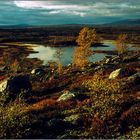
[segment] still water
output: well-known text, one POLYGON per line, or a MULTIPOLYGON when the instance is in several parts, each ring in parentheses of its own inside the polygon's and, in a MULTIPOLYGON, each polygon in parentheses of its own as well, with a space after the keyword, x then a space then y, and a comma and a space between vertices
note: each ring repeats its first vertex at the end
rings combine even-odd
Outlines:
MULTIPOLYGON (((72 62, 72 58, 74 51, 74 47, 62 47, 56 48, 58 47, 52 47, 40 45, 37 45, 33 44, 33 48, 35 52, 36 51, 39 53, 34 53, 29 55, 29 58, 40 58, 38 59, 43 60, 44 64, 47 64, 49 60, 50 61, 57 61, 57 59, 55 55, 58 49, 61 48, 64 50, 61 61, 64 65, 66 65, 72 62)), ((114 41, 104 41, 104 46, 92 47, 93 50, 115 50, 115 46, 113 42, 114 41)), ((96 62, 101 60, 106 56, 108 55, 104 53, 95 53, 91 58, 90 56, 90 61, 92 62, 96 62)), ((135 49, 137 48, 131 47, 129 47, 135 49)))

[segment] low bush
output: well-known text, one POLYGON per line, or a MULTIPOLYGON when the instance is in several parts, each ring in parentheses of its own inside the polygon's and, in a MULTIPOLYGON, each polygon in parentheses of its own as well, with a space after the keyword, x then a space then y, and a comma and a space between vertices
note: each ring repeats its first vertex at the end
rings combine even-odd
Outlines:
POLYGON ((16 101, 10 103, 6 106, 2 106, 1 104, 0 109, 0 138, 21 138, 26 135, 28 135, 29 129, 29 128, 25 126, 30 123, 30 121, 29 116, 23 113, 23 109, 24 111, 27 107, 27 104, 22 100, 18 99, 20 100, 17 99, 16 101))

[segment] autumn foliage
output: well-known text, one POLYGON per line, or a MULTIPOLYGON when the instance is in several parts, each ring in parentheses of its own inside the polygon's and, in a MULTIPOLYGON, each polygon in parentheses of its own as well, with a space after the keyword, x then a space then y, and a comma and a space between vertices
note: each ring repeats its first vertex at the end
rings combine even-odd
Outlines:
POLYGON ((95 44, 101 40, 97 34, 95 29, 91 29, 87 27, 84 27, 80 32, 78 37, 76 41, 78 45, 75 49, 74 52, 73 61, 73 65, 74 67, 78 67, 79 68, 84 67, 88 64, 89 60, 89 58, 93 53, 92 48, 91 50, 91 45, 94 44, 95 44))
POLYGON ((115 43, 116 44, 116 48, 118 52, 118 54, 122 54, 127 51, 128 47, 127 42, 126 44, 127 38, 127 34, 120 34, 117 39, 115 43))
POLYGON ((62 59, 64 51, 64 49, 59 48, 56 52, 55 57, 56 55, 57 61, 57 70, 60 75, 61 73, 63 68, 62 59))

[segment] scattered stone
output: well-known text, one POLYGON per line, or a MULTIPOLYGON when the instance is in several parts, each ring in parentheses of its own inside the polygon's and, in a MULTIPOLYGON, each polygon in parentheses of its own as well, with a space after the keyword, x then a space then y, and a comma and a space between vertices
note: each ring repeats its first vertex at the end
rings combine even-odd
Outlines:
POLYGON ((26 92, 24 91, 29 92, 31 92, 32 88, 29 78, 29 76, 23 76, 19 75, 21 76, 13 76, 7 79, 2 82, 1 81, 0 88, 0 92, 2 92, 2 93, 7 95, 7 93, 9 98, 14 98, 23 91, 26 92))
POLYGON ((100 65, 94 68, 96 69, 93 70, 97 71, 103 68, 103 65, 100 65))
POLYGON ((76 97, 75 94, 69 91, 64 91, 64 93, 59 97, 57 101, 64 101, 72 99, 76 97))
POLYGON ((128 78, 127 80, 132 82, 133 83, 139 83, 140 81, 140 72, 137 73, 129 77, 128 78))
POLYGON ((45 71, 44 70, 40 68, 35 68, 37 69, 33 69, 31 72, 31 74, 36 75, 41 75, 45 73, 45 71))
POLYGON ((75 114, 68 117, 66 117, 65 116, 64 121, 70 123, 74 125, 78 125, 78 123, 80 119, 80 115, 79 114, 75 114))
POLYGON ((122 61, 125 62, 130 62, 135 61, 139 59, 140 55, 140 54, 136 52, 134 53, 129 53, 125 56, 123 56, 122 61))
POLYGON ((73 64, 68 64, 67 67, 71 67, 72 65, 73 64))
POLYGON ((107 58, 105 62, 107 64, 111 62, 111 59, 109 58, 107 58))
POLYGON ((115 56, 110 60, 113 62, 120 62, 120 57, 119 56, 115 56))
POLYGON ((125 69, 124 68, 120 68, 114 71, 109 75, 109 79, 115 79, 119 77, 123 77, 125 74, 125 69))
POLYGON ((0 92, 4 92, 6 90, 7 86, 8 79, 7 81, 7 79, 5 80, 2 82, 1 81, 0 88, 0 92))

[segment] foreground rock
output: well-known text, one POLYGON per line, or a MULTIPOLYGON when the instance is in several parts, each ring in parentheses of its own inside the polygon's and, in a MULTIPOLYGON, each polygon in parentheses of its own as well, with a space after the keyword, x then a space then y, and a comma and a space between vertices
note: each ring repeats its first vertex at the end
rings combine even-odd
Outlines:
POLYGON ((4 80, 0 85, 0 92, 4 92, 6 89, 8 80, 4 80))
POLYGON ((76 97, 75 94, 69 91, 64 91, 62 95, 59 97, 57 101, 64 101, 68 100, 73 99, 76 97))
POLYGON ((32 88, 29 78, 29 76, 13 76, 3 81, 0 85, 0 93, 1 91, 4 95, 5 94, 9 96, 7 97, 14 98, 19 94, 22 92, 27 92, 25 93, 30 92, 31 92, 32 88))
POLYGON ((140 81, 140 72, 137 73, 129 77, 128 78, 127 80, 133 83, 139 83, 140 81))
POLYGON ((118 69, 114 71, 109 75, 109 79, 115 79, 119 77, 123 77, 125 74, 125 69, 121 68, 119 69, 118 69))
POLYGON ((78 125, 79 122, 81 117, 79 114, 75 114, 64 118, 64 121, 67 122, 68 122, 74 125, 78 125))

